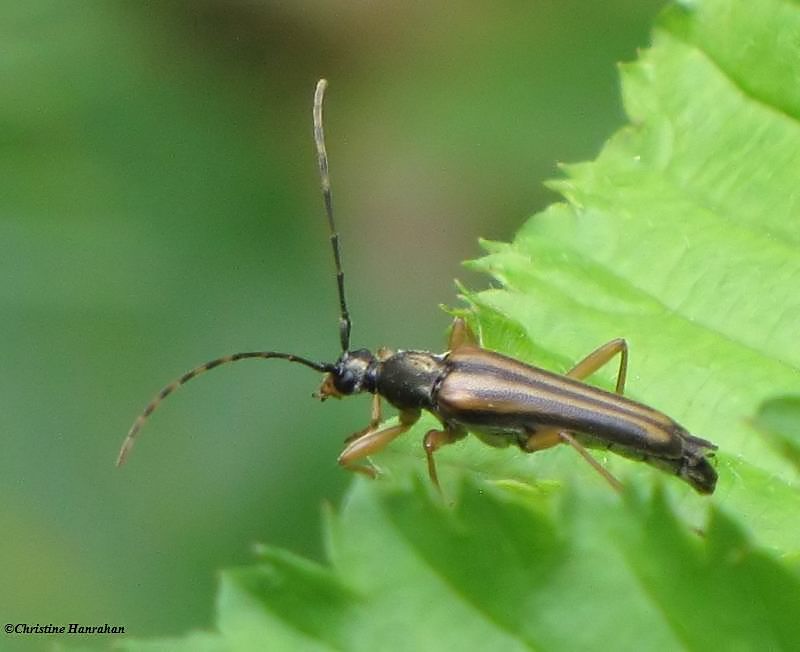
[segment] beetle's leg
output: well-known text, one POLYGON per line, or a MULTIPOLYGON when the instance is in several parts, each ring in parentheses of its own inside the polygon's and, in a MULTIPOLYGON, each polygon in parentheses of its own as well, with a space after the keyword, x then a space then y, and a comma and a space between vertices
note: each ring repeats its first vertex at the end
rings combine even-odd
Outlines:
POLYGON ((534 452, 555 446, 561 443, 566 443, 573 447, 598 473, 600 473, 616 491, 622 492, 622 484, 592 456, 570 433, 554 428, 540 428, 531 434, 521 447, 527 452, 534 452))
POLYGON ((555 428, 540 428, 530 434, 528 438, 520 447, 527 452, 534 452, 552 447, 561 443, 566 443, 573 447, 616 491, 620 492, 622 488, 621 483, 606 469, 568 432, 555 428))
POLYGON ((560 435, 560 430, 556 428, 538 428, 534 431, 530 432, 528 438, 519 445, 526 452, 535 452, 549 448, 564 442, 560 435))
POLYGON ((381 421, 381 406, 380 397, 377 393, 373 395, 371 414, 371 418, 367 427, 349 436, 345 439, 345 443, 349 443, 361 437, 370 431, 376 430, 381 421))
POLYGON ((561 430, 558 434, 561 439, 573 447, 598 473, 603 476, 613 489, 620 493, 622 492, 623 488, 622 484, 604 467, 587 451, 585 447, 578 442, 570 433, 561 430))
POLYGON ((392 350, 384 346, 377 348, 376 355, 377 360, 382 362, 386 360, 395 354, 392 350))
POLYGON ((628 348, 626 340, 618 338, 606 343, 595 350, 578 363, 564 375, 580 380, 584 379, 596 371, 611 360, 615 355, 620 354, 620 361, 615 390, 617 394, 623 394, 627 372, 628 356, 628 348))
MULTIPOLYGON (((615 390, 616 394, 623 394, 627 374, 628 348, 626 340, 617 338, 599 347, 571 368, 565 375, 578 380, 582 380, 596 371, 609 361, 615 355, 620 354, 620 363, 615 390)), ((531 452, 548 448, 564 441, 557 429, 545 428, 532 433, 525 445, 525 449, 531 452)), ((585 454, 585 448, 573 439, 574 445, 578 445, 585 454)))
MULTIPOLYGON (((615 390, 617 394, 623 394, 627 372, 628 354, 627 342, 621 338, 609 341, 595 350, 570 369, 565 376, 581 380, 592 374, 618 354, 620 355, 620 363, 615 390)), ((571 446, 599 473, 604 477, 615 490, 622 491, 622 484, 609 472, 568 432, 553 428, 542 428, 532 433, 522 446, 525 451, 532 452, 549 448, 563 442, 571 446)))
POLYGON ((467 433, 462 429, 446 427, 444 430, 437 430, 433 429, 427 432, 423 441, 424 448, 427 459, 428 469, 430 478, 435 487, 441 492, 433 454, 442 446, 453 443, 463 438, 467 433))
POLYGON ((467 324, 463 318, 457 316, 454 320, 448 342, 448 350, 453 350, 464 347, 478 347, 479 345, 477 337, 467 324))
POLYGON ((394 439, 408 430, 420 417, 420 410, 406 410, 399 413, 400 424, 381 429, 377 427, 369 429, 348 444, 338 458, 338 463, 349 470, 365 474, 373 478, 377 476, 377 471, 372 465, 363 465, 353 464, 357 461, 381 450, 394 439))

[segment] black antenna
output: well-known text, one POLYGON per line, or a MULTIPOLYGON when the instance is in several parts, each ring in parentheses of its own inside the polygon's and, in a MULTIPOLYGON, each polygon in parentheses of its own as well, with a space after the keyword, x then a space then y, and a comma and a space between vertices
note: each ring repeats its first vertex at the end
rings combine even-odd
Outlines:
POLYGON ((333 212, 331 187, 328 166, 328 162, 324 137, 322 113, 322 107, 327 80, 319 79, 315 91, 313 108, 314 138, 317 150, 322 192, 328 221, 330 240, 333 251, 337 280, 340 308, 340 320, 339 325, 341 346, 344 353, 349 350, 351 322, 346 303, 344 287, 344 274, 342 268, 339 241, 339 235, 335 227, 333 212))
POLYGON ((299 363, 321 372, 329 372, 333 370, 333 365, 326 363, 317 363, 296 355, 278 352, 263 351, 243 352, 229 355, 214 359, 190 370, 162 389, 148 404, 132 425, 121 447, 116 464, 120 466, 124 463, 134 444, 139 432, 149 417, 164 399, 190 380, 204 373, 221 365, 245 359, 281 359, 299 363))
MULTIPOLYGON (((148 404, 132 425, 121 447, 117 461, 118 466, 124 463, 132 448, 139 433, 149 417, 165 398, 193 378, 219 366, 245 359, 281 359, 299 363, 320 372, 335 372, 335 365, 329 363, 315 362, 293 354, 268 351, 235 353, 212 360, 190 370, 161 390, 148 404)), ((322 104, 327 83, 326 79, 320 79, 316 86, 313 109, 314 137, 317 150, 322 190, 328 221, 331 245, 333 249, 340 303, 340 339, 343 352, 348 350, 351 326, 344 293, 344 276, 341 264, 338 234, 334 223, 330 182, 322 121, 322 104)))

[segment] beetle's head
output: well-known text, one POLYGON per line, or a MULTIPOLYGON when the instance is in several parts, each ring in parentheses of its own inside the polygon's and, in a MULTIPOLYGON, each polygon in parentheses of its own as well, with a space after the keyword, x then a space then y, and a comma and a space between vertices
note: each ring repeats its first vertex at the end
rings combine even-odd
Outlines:
POLYGON ((372 353, 365 349, 345 352, 334 365, 332 370, 325 376, 319 390, 314 396, 323 401, 330 397, 340 398, 366 391, 374 392, 375 384, 376 358, 372 353))

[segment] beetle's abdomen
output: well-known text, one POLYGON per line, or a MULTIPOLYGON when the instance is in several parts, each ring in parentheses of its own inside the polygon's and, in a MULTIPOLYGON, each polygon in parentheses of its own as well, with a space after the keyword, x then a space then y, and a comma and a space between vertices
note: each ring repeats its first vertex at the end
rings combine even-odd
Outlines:
POLYGON ((435 397, 438 413, 444 421, 460 425, 468 429, 495 432, 507 432, 511 435, 550 426, 594 436, 608 443, 668 458, 680 458, 683 454, 682 440, 678 433, 684 430, 664 414, 623 397, 529 365, 496 353, 476 348, 454 350, 446 359, 447 371, 437 389, 435 397))

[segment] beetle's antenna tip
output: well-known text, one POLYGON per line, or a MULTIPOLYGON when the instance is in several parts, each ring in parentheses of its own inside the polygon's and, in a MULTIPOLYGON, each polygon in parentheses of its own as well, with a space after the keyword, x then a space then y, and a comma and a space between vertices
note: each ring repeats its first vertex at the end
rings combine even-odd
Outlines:
POLYGON ((118 469, 119 468, 124 465, 130 450, 130 446, 126 440, 119 452, 115 465, 118 469))
POLYGON ((347 351, 349 347, 351 323, 345 296, 344 279, 338 233, 334 222, 333 205, 327 153, 325 143, 323 123, 323 105, 324 93, 327 86, 327 80, 323 78, 317 82, 314 96, 313 111, 314 140, 316 146, 322 193, 329 227, 329 236, 334 258, 340 307, 340 340, 342 351, 347 351))

